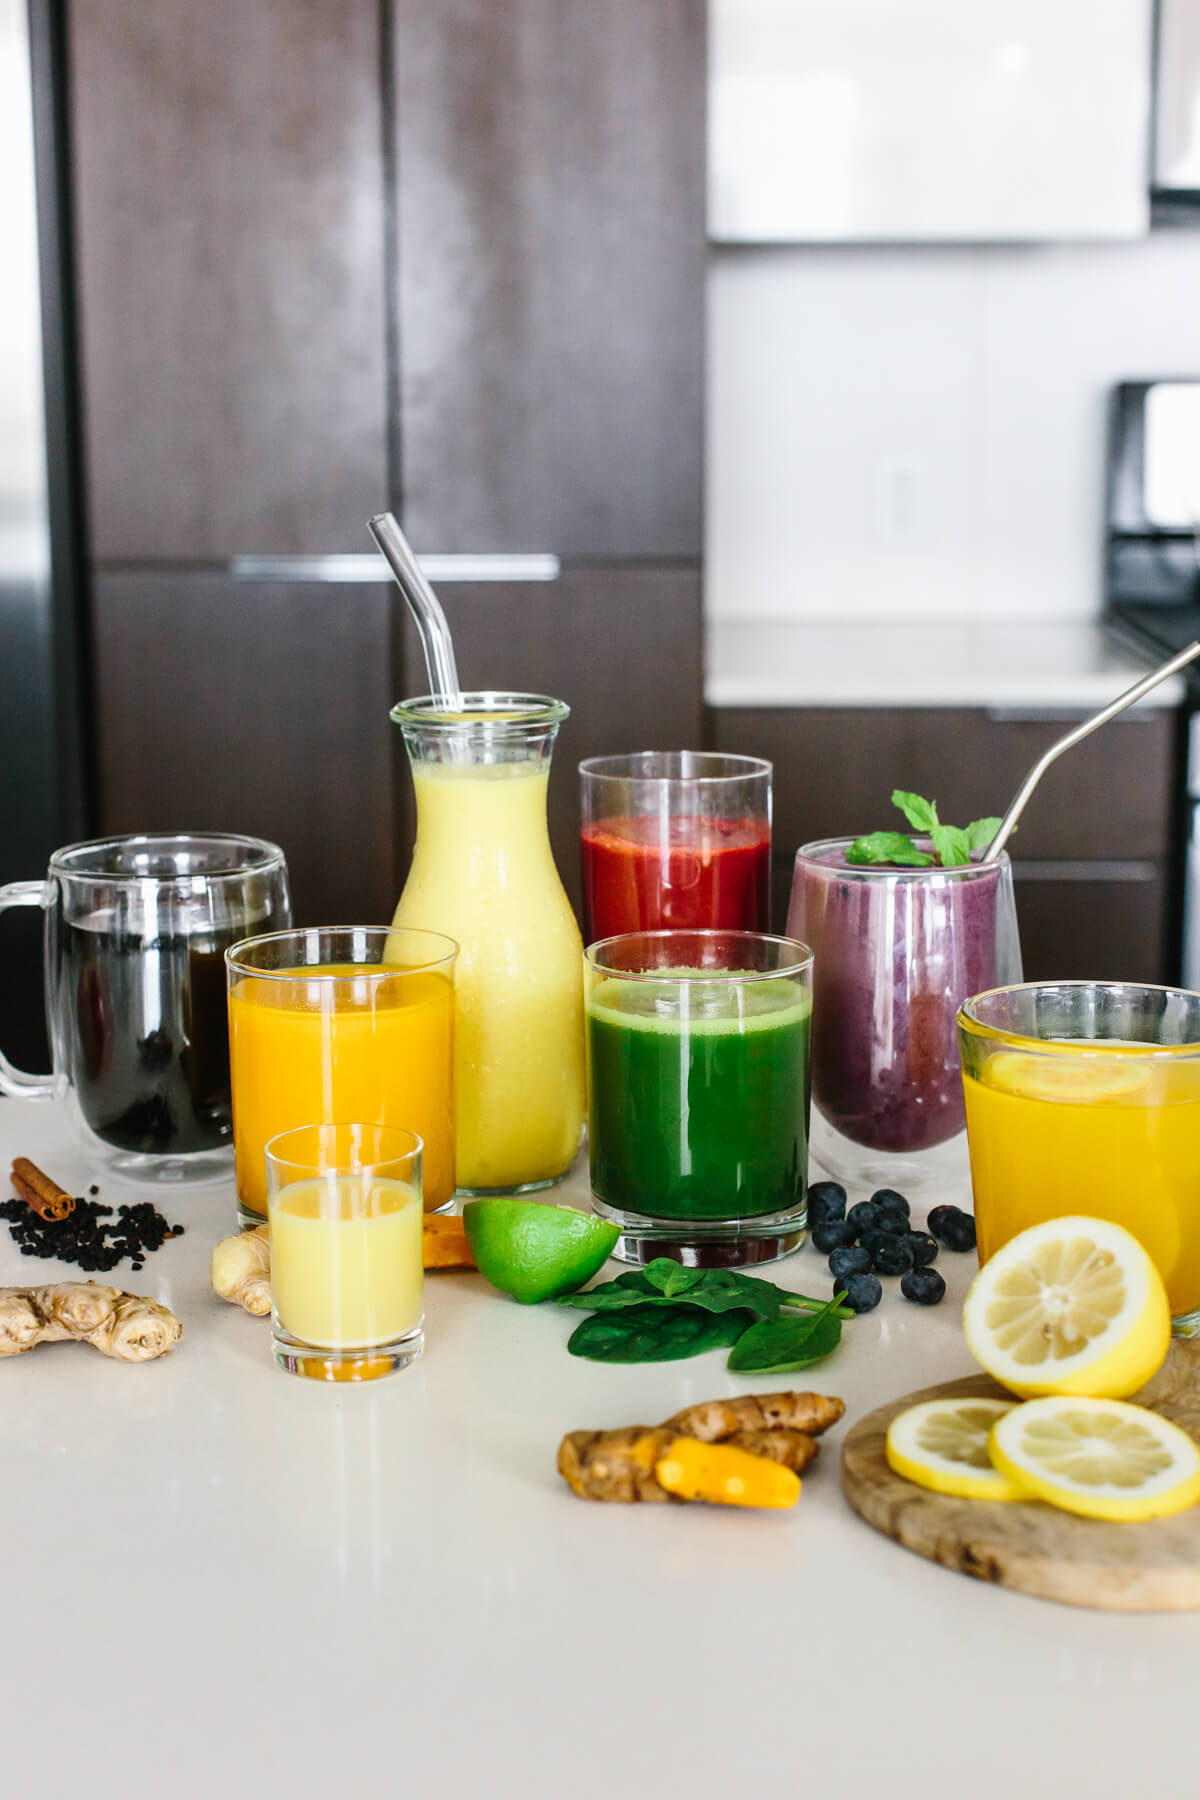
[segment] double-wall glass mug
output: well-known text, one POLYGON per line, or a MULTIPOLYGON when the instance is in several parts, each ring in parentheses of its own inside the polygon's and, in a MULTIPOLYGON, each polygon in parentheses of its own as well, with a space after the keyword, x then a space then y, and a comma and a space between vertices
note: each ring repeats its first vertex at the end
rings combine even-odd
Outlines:
POLYGON ((126 1179, 156 1182, 197 1182, 227 1178, 231 1167, 232 1125, 224 953, 238 939, 291 922, 286 862, 279 847, 259 839, 213 833, 126 836, 68 846, 52 853, 45 881, 14 882, 0 890, 0 910, 13 905, 41 906, 45 913, 45 996, 54 1072, 48 1077, 21 1072, 0 1055, 0 1092, 13 1097, 65 1097, 89 1152, 126 1179))

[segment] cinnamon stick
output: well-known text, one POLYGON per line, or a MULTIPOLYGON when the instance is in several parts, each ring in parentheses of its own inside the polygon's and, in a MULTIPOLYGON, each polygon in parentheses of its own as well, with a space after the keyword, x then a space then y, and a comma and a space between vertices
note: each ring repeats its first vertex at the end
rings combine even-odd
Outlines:
POLYGON ((11 1180, 15 1194, 43 1218, 59 1221, 70 1215, 75 1207, 75 1199, 27 1158, 18 1156, 13 1162, 11 1180))

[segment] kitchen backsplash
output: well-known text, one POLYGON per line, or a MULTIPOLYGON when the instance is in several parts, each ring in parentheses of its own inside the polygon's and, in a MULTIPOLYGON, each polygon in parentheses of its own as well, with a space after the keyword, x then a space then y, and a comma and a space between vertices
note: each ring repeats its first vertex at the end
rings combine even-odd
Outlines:
POLYGON ((1087 616, 1100 605, 1106 407, 1109 388, 1123 377, 1200 373, 1200 232, 1181 228, 1129 244, 1033 247, 778 248, 712 251, 709 270, 706 607, 713 618, 1087 616))

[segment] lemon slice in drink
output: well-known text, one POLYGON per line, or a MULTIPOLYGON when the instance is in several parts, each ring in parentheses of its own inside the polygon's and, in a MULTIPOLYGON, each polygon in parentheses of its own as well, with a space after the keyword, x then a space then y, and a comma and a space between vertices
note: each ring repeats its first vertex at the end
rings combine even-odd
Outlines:
POLYGON ((936 1493, 966 1498, 1001 1501, 1025 1498, 1025 1489, 993 1466, 988 1446, 991 1430, 1000 1419, 1014 1408, 1014 1402, 983 1398, 949 1398, 918 1403, 895 1417, 888 1428, 885 1453, 889 1466, 901 1476, 936 1493))
POLYGON ((1177 1426, 1146 1409, 1117 1400, 1067 1396, 1042 1398, 1014 1408, 998 1420, 991 1433, 991 1455, 998 1469, 1025 1488, 1027 1496, 1086 1517, 1118 1521, 1145 1520, 1180 1512, 1200 1499, 1200 1452, 1192 1439, 1177 1426))
POLYGON ((967 1294, 962 1318, 968 1346, 982 1366, 1008 1389, 1024 1397, 1069 1393, 1120 1399, 1139 1389, 1161 1365, 1170 1343, 1170 1314, 1164 1282, 1144 1249, 1130 1233, 1112 1222, 1083 1217, 1066 1217, 1037 1224, 1014 1237, 984 1264, 967 1294))
POLYGON ((1071 1057, 1004 1050, 993 1055, 986 1064, 985 1078, 988 1086, 1025 1098, 1069 1104, 1099 1104, 1127 1101, 1146 1090, 1150 1076, 1145 1066, 1116 1054, 1071 1057))

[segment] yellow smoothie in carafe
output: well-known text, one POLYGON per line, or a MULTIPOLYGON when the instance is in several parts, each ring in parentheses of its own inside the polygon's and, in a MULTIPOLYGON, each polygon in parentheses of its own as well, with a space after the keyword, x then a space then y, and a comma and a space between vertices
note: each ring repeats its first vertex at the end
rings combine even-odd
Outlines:
POLYGON ((546 828, 547 765, 521 761, 414 767, 418 827, 412 865, 393 923, 442 931, 458 941, 455 1049, 457 1184, 466 1189, 509 1188, 556 1179, 570 1166, 579 1145, 585 1108, 581 937, 553 861, 546 828))

